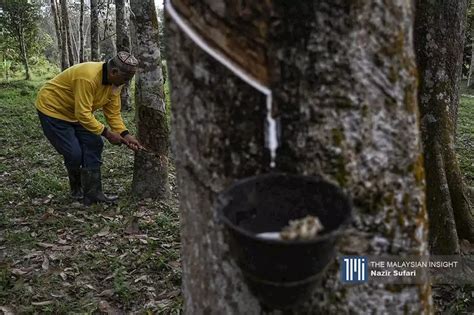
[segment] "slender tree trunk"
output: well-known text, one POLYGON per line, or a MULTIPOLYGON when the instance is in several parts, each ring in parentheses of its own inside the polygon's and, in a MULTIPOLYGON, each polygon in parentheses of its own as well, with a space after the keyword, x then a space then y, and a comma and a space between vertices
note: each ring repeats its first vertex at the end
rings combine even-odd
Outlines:
MULTIPOLYGON (((117 51, 126 51, 130 52, 130 25, 129 27, 130 16, 127 8, 125 4, 127 0, 115 0, 116 16, 116 43, 117 51)), ((131 109, 130 90, 130 86, 128 82, 122 89, 121 95, 121 99, 122 111, 127 111, 131 109)))
POLYGON ((419 100, 421 116, 421 122, 427 177, 427 202, 430 219, 430 241, 433 253, 444 254, 456 253, 460 250, 456 240, 463 238, 474 242, 474 222, 461 173, 455 152, 455 135, 459 98, 459 85, 461 80, 465 24, 467 4, 467 0, 451 0, 440 2, 429 2, 418 0, 415 33, 415 39, 420 77, 420 85, 419 100), (455 226, 452 221, 453 216, 455 220, 455 226))
POLYGON ((79 33, 78 29, 75 29, 74 26, 75 26, 74 23, 70 22, 69 24, 70 28, 70 32, 69 33, 71 36, 71 40, 70 40, 72 48, 72 53, 74 57, 74 60, 77 61, 79 60, 79 44, 78 39, 75 35, 79 33))
POLYGON ((84 0, 80 0, 80 17, 79 32, 80 42, 79 61, 80 63, 84 62, 84 22, 84 0))
POLYGON ((58 46, 59 51, 60 53, 62 49, 61 32, 61 24, 59 19, 55 0, 51 0, 51 8, 54 20, 56 35, 58 46))
POLYGON ((19 33, 19 44, 22 62, 25 70, 25 80, 30 80, 31 78, 29 70, 29 66, 28 61, 27 50, 24 35, 23 29, 20 26, 19 33))
MULTIPOLYGON (((468 14, 468 19, 471 19, 466 21, 466 25, 467 25, 471 28, 468 30, 470 33, 471 47, 471 57, 469 69, 468 74, 467 86, 466 86, 468 89, 471 88, 471 79, 473 71, 474 63, 474 18, 468 14)), ((467 11, 474 9, 473 3, 469 0, 468 3, 468 7, 467 11)))
POLYGON ((90 24, 90 19, 85 19, 84 36, 84 61, 89 61, 90 59, 90 55, 86 54, 88 46, 90 49, 90 38, 91 40, 90 32, 90 28, 91 22, 90 24))
POLYGON ((474 65, 474 24, 474 20, 473 23, 471 25, 471 31, 470 29, 471 35, 471 58, 469 70, 468 74, 467 87, 469 88, 471 87, 471 83, 470 83, 474 65))
MULTIPOLYGON (((59 17, 61 17, 60 21, 61 29, 61 41, 62 45, 61 56, 61 69, 63 70, 67 69, 70 65, 69 65, 68 44, 66 25, 64 21, 64 16, 63 14, 58 14, 58 18, 59 17)), ((61 10, 60 11, 58 5, 57 7, 58 9, 58 13, 63 10, 62 9, 62 2, 66 0, 59 0, 61 5, 61 10)))
MULTIPOLYGON (((220 50, 261 82, 270 86, 273 93, 273 115, 281 120, 281 141, 277 153, 275 170, 294 174, 319 175, 343 187, 352 196, 355 207, 355 223, 345 245, 340 243, 340 253, 358 255, 383 254, 427 254, 427 220, 424 196, 424 179, 417 113, 416 68, 411 35, 414 9, 410 1, 333 1, 249 1, 203 2, 188 0, 173 0, 174 6, 211 46, 220 50)), ((264 97, 197 46, 168 18, 169 50, 168 61, 171 86, 173 121, 172 135, 180 193, 184 305, 187 314, 261 314, 263 310, 244 282, 242 275, 231 258, 224 240, 222 224, 217 221, 214 208, 217 194, 237 179, 270 171, 268 150, 264 149, 266 106, 264 97)), ((334 261, 312 299, 294 309, 294 314, 426 314, 431 311, 430 284, 391 287, 380 283, 351 286, 341 284, 337 262, 334 261)))
POLYGON ((91 15, 90 19, 91 19, 90 25, 91 43, 91 61, 99 61, 100 57, 99 56, 99 24, 98 4, 98 0, 91 0, 91 15))
POLYGON ((68 54, 68 56, 69 66, 70 66, 74 65, 75 61, 74 60, 74 55, 72 49, 72 43, 70 31, 68 12, 67 5, 67 0, 60 0, 61 7, 62 21, 62 31, 66 34, 63 38, 66 45, 64 45, 68 54))
POLYGON ((106 40, 108 37, 107 38, 108 24, 110 4, 110 0, 107 0, 106 9, 106 13, 104 27, 104 32, 102 41, 106 40))
POLYGON ((141 71, 136 75, 135 98, 138 136, 142 144, 153 153, 142 152, 136 152, 132 188, 133 193, 142 198, 167 198, 169 194, 168 173, 169 128, 167 123, 163 89, 163 78, 161 70, 161 57, 160 59, 158 21, 153 0, 131 0, 131 9, 135 14, 134 25, 136 36, 135 54, 140 62, 141 71))

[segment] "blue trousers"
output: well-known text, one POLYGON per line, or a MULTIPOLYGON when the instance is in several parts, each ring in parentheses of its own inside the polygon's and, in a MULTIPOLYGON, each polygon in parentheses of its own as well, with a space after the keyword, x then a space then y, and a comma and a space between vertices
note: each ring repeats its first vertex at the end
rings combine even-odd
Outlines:
POLYGON ((100 135, 93 134, 78 123, 70 122, 54 118, 46 115, 38 111, 39 117, 44 134, 59 154, 63 156, 66 167, 70 169, 77 169, 81 168, 88 169, 99 169, 102 163, 101 158, 104 144, 100 135))

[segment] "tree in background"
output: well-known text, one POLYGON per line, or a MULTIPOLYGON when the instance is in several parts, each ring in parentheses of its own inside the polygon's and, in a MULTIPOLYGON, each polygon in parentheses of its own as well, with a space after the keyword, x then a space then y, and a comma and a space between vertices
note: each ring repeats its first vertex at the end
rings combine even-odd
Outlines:
POLYGON ((59 0, 61 5, 60 7, 56 7, 58 10, 58 14, 61 27, 61 44, 62 42, 61 51, 61 66, 62 70, 63 70, 67 69, 70 65, 70 59, 68 51, 68 39, 67 34, 66 23, 64 23, 64 15, 60 12, 62 12, 62 2, 66 1, 64 0, 59 0))
POLYGON ((134 173, 133 177, 132 190, 135 195, 141 198, 167 198, 169 194, 168 171, 169 131, 166 115, 166 111, 164 99, 159 40, 158 20, 153 0, 131 0, 131 10, 134 16, 133 21, 136 36, 133 49, 134 53, 139 60, 141 71, 137 73, 135 80, 135 101, 138 135, 140 142, 152 152, 139 151, 135 154, 134 173))
POLYGON ((471 82, 474 64, 474 3, 471 1, 469 1, 467 12, 467 16, 465 36, 464 54, 463 61, 463 72, 462 70, 463 75, 467 75, 467 83, 466 87, 471 88, 472 84, 471 82))
POLYGON ((455 138, 458 110, 460 81, 462 73, 462 66, 467 0, 427 1, 417 0, 416 4, 415 41, 420 76, 419 95, 419 102, 427 186, 427 204, 430 221, 430 243, 434 254, 450 254, 459 252, 458 238, 474 242, 474 222, 463 179, 455 151, 455 138))
POLYGON ((91 45, 91 61, 98 61, 100 60, 99 53, 99 17, 98 0, 91 0, 90 3, 90 31, 91 41, 90 39, 91 45))
POLYGON ((80 63, 84 62, 84 28, 83 24, 84 20, 84 0, 80 0, 80 19, 79 32, 80 42, 79 61, 80 63))
MULTIPOLYGON (((130 35, 130 16, 128 8, 126 4, 127 0, 115 0, 116 18, 116 47, 117 51, 124 51, 131 52, 130 35)), ((121 101, 122 111, 127 111, 131 109, 130 88, 130 84, 127 82, 122 89, 121 96, 121 101)))
POLYGON ((3 30, 3 35, 13 40, 13 42, 17 48, 18 55, 24 67, 25 73, 25 79, 27 80, 31 79, 28 59, 29 57, 29 51, 32 44, 36 39, 35 38, 38 32, 37 21, 39 18, 39 6, 35 1, 19 0, 9 0, 0 3, 0 26, 3 30))
MULTIPOLYGON (((59 51, 62 51, 61 22, 59 15, 58 8, 56 1, 57 0, 51 0, 51 12, 53 16, 56 34, 57 42, 59 51)), ((63 61, 62 57, 61 59, 61 66, 63 70, 68 67, 67 66, 63 61)))
POLYGON ((70 23, 68 11, 68 1, 66 0, 59 0, 60 2, 61 7, 62 27, 62 32, 64 33, 62 36, 63 41, 63 46, 62 48, 67 50, 68 58, 69 62, 69 66, 71 66, 75 64, 75 58, 73 50, 73 41, 71 37, 70 27, 70 23))
MULTIPOLYGON (((273 91, 273 114, 280 117, 282 135, 276 159, 276 171, 295 174, 318 175, 339 185, 351 195, 355 206, 353 227, 341 244, 340 254, 365 255, 427 255, 427 221, 425 206, 424 179, 417 110, 416 67, 412 38, 414 7, 411 1, 332 1, 232 1, 216 3, 187 0, 172 0, 176 8, 210 45, 220 50, 273 91)), ((222 226, 216 219, 214 207, 217 195, 237 179, 269 171, 269 152, 264 147, 266 106, 264 97, 197 46, 171 21, 167 26, 168 42, 168 61, 171 87, 173 120, 172 136, 180 195, 180 211, 184 298, 186 312, 190 314, 210 313, 221 314, 259 314, 263 310, 248 288, 228 253, 222 226)), ((430 312, 430 284, 392 286, 380 283, 348 286, 340 282, 338 265, 335 260, 311 300, 295 309, 295 314, 426 314, 430 312)))
POLYGON ((101 36, 99 36, 99 47, 101 58, 101 60, 106 60, 112 58, 117 54, 116 43, 116 36, 115 29, 116 31, 115 20, 116 20, 115 13, 115 6, 112 0, 107 0, 99 3, 99 27, 100 31, 99 34, 104 34, 101 36))

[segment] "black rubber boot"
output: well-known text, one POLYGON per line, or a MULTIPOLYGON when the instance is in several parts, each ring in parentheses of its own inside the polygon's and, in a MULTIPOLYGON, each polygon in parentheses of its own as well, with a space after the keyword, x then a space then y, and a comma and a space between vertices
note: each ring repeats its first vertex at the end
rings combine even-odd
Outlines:
POLYGON ((81 182, 81 170, 79 169, 73 169, 67 168, 67 169, 69 180, 71 197, 76 200, 79 200, 83 198, 83 192, 81 182))
POLYGON ((84 192, 84 197, 83 201, 84 205, 90 205, 94 203, 113 203, 119 198, 116 195, 110 196, 105 195, 102 190, 101 174, 100 169, 89 170, 81 169, 81 176, 82 184, 84 192))

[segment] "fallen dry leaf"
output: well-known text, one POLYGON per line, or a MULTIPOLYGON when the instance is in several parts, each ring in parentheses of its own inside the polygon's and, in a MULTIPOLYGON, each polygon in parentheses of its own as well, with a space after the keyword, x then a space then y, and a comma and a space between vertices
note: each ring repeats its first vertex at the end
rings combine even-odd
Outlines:
POLYGON ((96 291, 96 290, 93 286, 89 284, 85 284, 86 287, 92 290, 96 291))
POLYGON ((134 216, 132 216, 127 220, 125 232, 127 234, 139 234, 140 230, 139 229, 139 218, 134 216))
POLYGON ((57 242, 62 245, 68 244, 67 243, 68 241, 64 239, 59 239, 57 242))
POLYGON ((174 269, 172 270, 179 271, 181 269, 181 265, 179 261, 177 260, 173 261, 168 264, 174 269))
POLYGON ((72 246, 58 246, 54 245, 52 249, 54 251, 68 251, 72 249, 72 246))
POLYGON ((65 294, 63 293, 50 293, 51 296, 55 298, 61 298, 65 296, 65 294))
POLYGON ((43 252, 41 251, 34 251, 24 256, 23 259, 29 260, 27 259, 35 258, 39 256, 43 256, 43 252))
POLYGON ((110 289, 107 289, 98 294, 98 296, 103 297, 112 297, 114 294, 114 290, 110 289))
POLYGON ((43 306, 53 304, 54 302, 50 300, 47 301, 35 302, 30 303, 33 305, 36 306, 43 306))
POLYGON ((42 242, 38 242, 37 245, 44 248, 50 248, 55 246, 54 244, 42 242))
POLYGON ((148 277, 147 275, 142 275, 144 276, 141 276, 133 281, 135 282, 133 283, 136 283, 140 281, 145 281, 149 278, 148 277))
POLYGON ((103 300, 99 302, 98 306, 100 311, 109 315, 115 315, 120 314, 120 311, 111 306, 107 301, 103 300))
POLYGON ((64 281, 67 280, 67 274, 63 272, 60 272, 60 275, 61 277, 64 281))
POLYGON ((2 311, 4 315, 14 315, 13 309, 9 307, 5 306, 0 306, 0 311, 2 311))
POLYGON ((62 255, 55 252, 53 252, 49 254, 49 258, 54 261, 58 260, 60 259, 60 255, 62 255))
POLYGON ((49 203, 52 199, 54 196, 55 195, 50 194, 42 200, 42 203, 45 204, 49 203))
POLYGON ((101 237, 108 235, 110 231, 110 227, 109 226, 105 226, 100 232, 96 234, 96 236, 101 237))
POLYGON ((49 269, 49 260, 47 256, 45 254, 43 257, 42 269, 46 271, 49 269))
POLYGON ((20 276, 27 274, 30 271, 26 271, 21 269, 15 268, 16 269, 11 269, 11 273, 15 275, 20 276))

